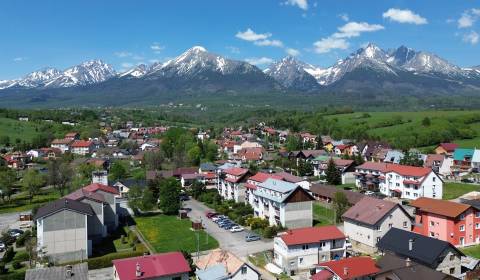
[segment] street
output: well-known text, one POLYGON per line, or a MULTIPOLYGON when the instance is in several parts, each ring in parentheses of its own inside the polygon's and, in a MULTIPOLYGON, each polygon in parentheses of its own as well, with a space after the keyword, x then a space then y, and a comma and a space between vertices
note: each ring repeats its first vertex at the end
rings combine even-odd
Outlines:
POLYGON ((14 212, 12 213, 8 213, 0 214, 0 232, 2 232, 7 229, 10 228, 16 224, 19 219, 19 216, 20 212, 14 212))
POLYGON ((229 251, 242 258, 254 253, 260 252, 273 249, 273 240, 270 239, 266 240, 263 239, 258 241, 248 242, 244 241, 248 231, 232 233, 219 227, 212 221, 205 216, 205 213, 209 211, 213 212, 215 211, 195 200, 191 199, 191 200, 184 202, 184 207, 188 207, 192 209, 192 211, 188 213, 189 217, 193 219, 199 220, 201 219, 206 232, 215 238, 219 243, 221 248, 229 251))

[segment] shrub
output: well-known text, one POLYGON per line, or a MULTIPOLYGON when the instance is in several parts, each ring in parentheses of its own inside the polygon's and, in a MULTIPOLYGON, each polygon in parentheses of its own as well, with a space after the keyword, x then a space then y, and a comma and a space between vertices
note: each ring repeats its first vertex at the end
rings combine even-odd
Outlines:
POLYGON ((22 263, 17 260, 14 260, 12 263, 12 267, 17 270, 18 268, 19 270, 22 266, 22 263))
POLYGON ((7 263, 11 261, 14 257, 15 255, 15 251, 14 253, 13 247, 9 247, 6 251, 2 259, 2 262, 7 263))
POLYGON ((16 253, 13 259, 13 261, 18 261, 20 262, 29 261, 30 257, 27 251, 20 251, 16 253))
POLYGON ((126 235, 121 235, 121 242, 122 244, 126 244, 127 242, 125 236, 126 235))
POLYGON ((4 262, 0 262, 0 274, 2 274, 6 273, 5 263, 4 262))
POLYGON ((145 252, 138 250, 137 251, 131 252, 123 252, 115 253, 100 257, 94 258, 89 258, 88 261, 88 268, 89 270, 105 268, 113 266, 112 265, 112 260, 119 259, 134 257, 141 256, 145 252))
POLYGON ((17 247, 21 247, 25 246, 25 243, 27 239, 31 236, 31 232, 28 230, 21 235, 17 238, 16 243, 15 243, 17 247))

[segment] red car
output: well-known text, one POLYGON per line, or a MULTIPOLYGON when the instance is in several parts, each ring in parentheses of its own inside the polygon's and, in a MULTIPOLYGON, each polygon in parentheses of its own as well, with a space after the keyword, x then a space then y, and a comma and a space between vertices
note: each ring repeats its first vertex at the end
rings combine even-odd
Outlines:
POLYGON ((207 211, 206 216, 208 219, 212 219, 214 217, 218 215, 217 213, 213 212, 208 212, 207 211))

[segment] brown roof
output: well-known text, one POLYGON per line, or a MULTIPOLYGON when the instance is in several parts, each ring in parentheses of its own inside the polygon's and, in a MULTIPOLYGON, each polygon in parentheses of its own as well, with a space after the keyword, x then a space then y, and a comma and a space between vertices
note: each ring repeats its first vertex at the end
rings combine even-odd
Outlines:
POLYGON ((182 167, 175 169, 173 172, 173 176, 175 176, 179 177, 183 175, 184 174, 190 174, 198 172, 198 168, 196 167, 182 167))
POLYGON ((342 216, 344 218, 371 225, 374 225, 382 219, 386 215, 392 211, 395 207, 400 206, 396 203, 384 200, 366 196, 345 212, 342 216))
POLYGON ((455 218, 464 212, 472 206, 466 204, 449 201, 442 200, 423 197, 421 197, 410 203, 410 205, 419 209, 422 211, 431 213, 447 217, 455 218))
POLYGON ((435 161, 441 162, 440 163, 441 165, 445 158, 446 157, 442 154, 428 154, 425 161, 424 166, 430 168, 433 166, 435 161))
POLYGON ((345 235, 334 225, 327 226, 315 227, 310 227, 287 230, 286 232, 278 234, 287 246, 293 245, 304 244, 316 243, 327 240, 344 239, 345 235))
POLYGON ((335 186, 319 184, 314 184, 310 186, 310 191, 315 194, 319 196, 321 196, 333 199, 335 195, 336 192, 340 192, 344 193, 348 201, 351 205, 358 203, 361 199, 365 197, 365 195, 359 192, 356 192, 342 189, 335 186))
POLYGON ((222 264, 226 269, 228 274, 233 274, 237 272, 237 271, 246 263, 231 253, 227 251, 218 249, 212 251, 208 254, 200 257, 195 263, 195 264, 199 269, 204 270, 210 267, 215 265, 222 264))

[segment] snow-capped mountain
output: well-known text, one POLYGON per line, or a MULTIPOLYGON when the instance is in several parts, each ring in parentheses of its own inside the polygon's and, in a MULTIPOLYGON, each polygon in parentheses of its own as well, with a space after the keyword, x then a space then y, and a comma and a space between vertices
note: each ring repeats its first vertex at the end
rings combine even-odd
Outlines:
POLYGON ((146 74, 149 70, 149 67, 145 64, 140 64, 129 70, 119 74, 119 77, 124 77, 137 78, 141 77, 146 74))
POLYGON ((313 66, 297 60, 297 59, 292 56, 287 56, 281 60, 272 64, 268 68, 264 70, 264 73, 270 76, 279 82, 283 86, 287 88, 292 89, 306 91, 316 90, 319 86, 315 78, 310 73, 320 70, 313 66))

